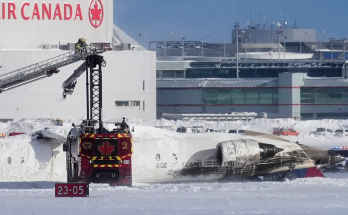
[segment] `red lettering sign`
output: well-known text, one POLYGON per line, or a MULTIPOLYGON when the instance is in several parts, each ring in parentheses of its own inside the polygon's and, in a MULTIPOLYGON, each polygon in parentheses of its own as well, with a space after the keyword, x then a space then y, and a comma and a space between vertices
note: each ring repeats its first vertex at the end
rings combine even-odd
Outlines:
MULTIPOLYGON (((80 4, 73 5, 69 3, 58 3, 53 6, 54 7, 52 10, 52 4, 43 2, 39 3, 36 2, 32 4, 30 2, 24 1, 20 7, 20 17, 24 20, 46 20, 44 19, 53 20, 72 20, 74 17, 74 20, 83 20, 83 15, 80 4)), ((90 14, 90 21, 92 26, 96 28, 100 26, 103 20, 104 15, 104 11, 103 6, 101 0, 92 0, 90 6, 88 13, 90 14)), ((17 7, 16 3, 12 2, 2 2, 0 5, 0 19, 17 19, 17 13, 16 9, 17 7)))
POLYGON ((8 2, 8 19, 11 19, 11 13, 13 17, 15 19, 17 19, 15 13, 16 6, 15 3, 10 2, 9 4, 8 2))
POLYGON ((59 18, 59 20, 62 20, 61 10, 60 9, 60 5, 58 4, 56 4, 56 6, 53 19, 55 20, 57 15, 59 18))
POLYGON ((37 3, 35 3, 33 12, 32 19, 34 19, 34 16, 37 16, 37 19, 40 20, 40 15, 37 3))
POLYGON ((5 19, 5 3, 2 3, 2 18, 5 19))
POLYGON ((24 3, 23 4, 21 10, 21 14, 23 19, 25 20, 29 20, 31 18, 26 16, 25 16, 24 12, 25 6, 30 6, 30 3, 26 2, 24 3))
POLYGON ((80 17, 80 20, 83 20, 82 16, 81 7, 80 9, 80 4, 77 4, 77 6, 75 16, 75 21, 77 17, 80 17))
POLYGON ((44 21, 45 17, 45 13, 47 17, 49 20, 51 20, 51 3, 49 3, 49 7, 48 9, 45 3, 43 3, 42 6, 42 18, 44 21))
POLYGON ((72 16, 72 6, 69 4, 64 4, 64 20, 70 20, 72 16), (68 14, 68 9, 69 11, 69 17, 68 14))

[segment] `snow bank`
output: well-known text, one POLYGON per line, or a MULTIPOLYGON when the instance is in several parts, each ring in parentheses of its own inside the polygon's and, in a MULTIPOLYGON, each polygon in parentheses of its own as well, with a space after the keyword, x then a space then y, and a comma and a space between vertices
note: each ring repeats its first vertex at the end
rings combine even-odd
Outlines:
POLYGON ((16 136, 0 139, 0 181, 55 181, 63 180, 65 177, 65 172, 61 170, 65 170, 65 157, 58 148, 61 144, 42 143, 35 140, 32 140, 30 135, 20 135, 16 136))
MULTIPOLYGON (((129 119, 128 124, 136 129, 133 135, 134 139, 133 170, 134 178, 148 176, 150 169, 155 167, 148 166, 146 160, 154 158, 143 155, 141 151, 146 148, 147 144, 153 144, 159 146, 163 146, 174 153, 179 152, 179 146, 190 141, 190 138, 197 138, 192 134, 184 134, 173 132, 177 127, 184 126, 188 127, 197 126, 201 126, 205 129, 210 128, 222 130, 237 129, 249 130, 267 133, 272 133, 274 127, 291 127, 300 132, 300 136, 296 137, 285 137, 291 140, 310 145, 328 149, 334 146, 347 146, 347 137, 337 137, 331 136, 320 137, 310 136, 308 132, 316 130, 319 127, 335 129, 342 128, 348 129, 348 120, 324 120, 296 121, 292 119, 255 119, 249 122, 242 121, 228 122, 184 121, 158 120, 148 121, 129 119), (155 126, 167 128, 163 129, 155 128, 155 126)), ((51 126, 51 121, 43 119, 26 119, 15 122, 0 123, 0 133, 22 132, 27 134, 12 137, 8 137, 0 139, 0 181, 65 181, 66 177, 65 155, 60 144, 55 142, 44 142, 31 139, 30 134, 36 131, 48 127, 50 132, 64 138, 71 128, 72 123, 79 124, 81 120, 72 120, 65 122, 63 126, 51 126)), ((105 123, 106 129, 112 129, 115 123, 105 123)), ((220 134, 216 133, 213 135, 221 135, 221 139, 230 134, 220 134)), ((219 138, 216 138, 217 143, 219 138)))

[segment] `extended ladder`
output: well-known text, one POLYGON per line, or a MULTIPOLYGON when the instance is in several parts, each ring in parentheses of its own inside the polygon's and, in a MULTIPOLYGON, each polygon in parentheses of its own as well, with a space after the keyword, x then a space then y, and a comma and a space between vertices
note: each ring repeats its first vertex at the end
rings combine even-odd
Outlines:
POLYGON ((53 74, 59 72, 58 68, 60 68, 79 61, 84 60, 89 56, 103 53, 106 50, 95 50, 87 49, 86 51, 79 53, 75 53, 75 51, 69 52, 55 57, 32 65, 22 68, 6 74, 0 76, 0 93, 23 85, 39 80, 43 78, 49 77, 53 74))

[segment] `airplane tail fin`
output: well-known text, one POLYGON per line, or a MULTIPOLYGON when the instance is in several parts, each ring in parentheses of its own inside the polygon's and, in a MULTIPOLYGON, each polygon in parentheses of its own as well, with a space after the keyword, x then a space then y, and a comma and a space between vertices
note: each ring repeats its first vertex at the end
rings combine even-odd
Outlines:
POLYGON ((293 170, 293 173, 297 176, 299 176, 296 178, 303 178, 320 177, 326 177, 316 168, 318 167, 310 167, 312 168, 301 169, 293 170))

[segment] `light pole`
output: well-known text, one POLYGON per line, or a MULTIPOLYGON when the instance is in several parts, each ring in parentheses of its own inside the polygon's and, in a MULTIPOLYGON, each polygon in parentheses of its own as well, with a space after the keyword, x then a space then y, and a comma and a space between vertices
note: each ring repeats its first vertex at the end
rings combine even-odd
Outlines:
POLYGON ((226 53, 225 50, 226 50, 225 47, 226 49, 225 44, 225 36, 223 36, 224 46, 224 58, 226 57, 226 53))
MULTIPOLYGON (((164 50, 165 48, 164 52, 164 56, 166 56, 166 51, 167 47, 166 42, 166 35, 162 35, 164 36, 164 50)), ((174 33, 173 32, 169 32, 169 36, 173 35, 174 33)))
POLYGON ((342 38, 343 42, 343 57, 342 58, 344 62, 346 59, 345 55, 346 51, 346 45, 344 45, 348 42, 347 38, 342 38))
MULTIPOLYGON (((249 45, 249 40, 251 40, 251 35, 249 35, 248 38, 244 38, 246 39, 246 45, 245 43, 246 47, 246 51, 245 51, 247 54, 248 43, 249 45)), ((246 54, 246 59, 245 59, 247 62, 247 56, 246 54)))
POLYGON ((201 41, 201 44, 202 48, 201 46, 202 50, 202 58, 203 56, 203 40, 207 38, 208 37, 212 36, 213 35, 208 35, 204 37, 201 41))
POLYGON ((282 30, 277 30, 276 32, 278 35, 278 61, 280 61, 280 35, 284 33, 283 32, 282 30))
POLYGON ((234 22, 234 27, 236 30, 236 49, 237 47, 236 54, 236 70, 237 74, 236 75, 237 79, 239 79, 239 72, 238 57, 238 42, 239 38, 238 33, 239 29, 240 25, 239 27, 239 22, 235 23, 234 22))
POLYGON ((285 61, 285 57, 286 47, 286 36, 283 38, 284 42, 284 59, 285 61))
MULTIPOLYGON (((242 43, 244 43, 245 38, 245 31, 243 30, 241 31, 242 35, 242 43)), ((245 50, 245 59, 246 57, 246 48, 245 50)), ((246 44, 244 44, 244 45, 245 45, 246 44)))
POLYGON ((329 38, 330 42, 331 56, 331 60, 333 63, 333 44, 332 44, 335 39, 336 38, 329 38))
POLYGON ((322 49, 321 45, 322 47, 323 34, 325 34, 325 31, 321 31, 321 33, 319 35, 320 39, 319 37, 320 42, 319 55, 319 60, 321 60, 321 47, 322 49))
POLYGON ((164 39, 164 56, 166 56, 166 35, 163 35, 164 39))
POLYGON ((139 52, 139 42, 137 40, 142 36, 143 36, 145 35, 141 33, 140 32, 136 38, 134 38, 138 46, 137 49, 139 52))
POLYGON ((181 38, 182 42, 182 60, 184 60, 184 40, 187 38, 184 36, 179 36, 177 37, 181 38))

